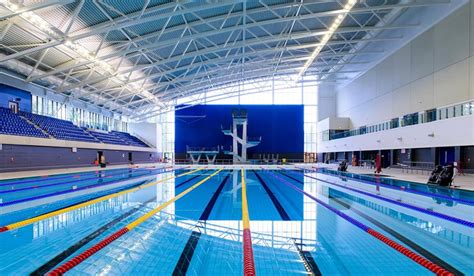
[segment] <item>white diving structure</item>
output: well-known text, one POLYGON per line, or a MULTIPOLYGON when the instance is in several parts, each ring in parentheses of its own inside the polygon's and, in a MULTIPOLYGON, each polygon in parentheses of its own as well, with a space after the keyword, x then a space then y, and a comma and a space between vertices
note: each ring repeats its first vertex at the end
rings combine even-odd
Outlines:
POLYGON ((232 112, 233 124, 231 129, 222 129, 222 132, 226 135, 233 137, 233 143, 231 151, 224 151, 225 154, 233 155, 233 163, 245 163, 247 160, 247 149, 259 145, 261 141, 261 137, 255 139, 247 137, 247 130, 248 120, 247 111, 244 109, 234 109, 232 112), (238 132, 240 126, 242 130, 241 132, 242 136, 238 136, 239 130, 238 132), (239 144, 241 148, 241 154, 239 154, 239 144))
POLYGON ((214 164, 214 163, 219 152, 219 148, 218 147, 212 148, 195 148, 187 146, 187 153, 190 157, 194 165, 195 164, 199 164, 202 155, 204 155, 205 156, 208 163, 209 164, 214 164))

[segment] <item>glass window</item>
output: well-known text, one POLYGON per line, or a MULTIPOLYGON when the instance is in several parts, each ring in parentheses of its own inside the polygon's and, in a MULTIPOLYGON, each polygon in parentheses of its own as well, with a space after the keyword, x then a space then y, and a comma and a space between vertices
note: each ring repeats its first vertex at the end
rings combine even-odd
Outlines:
POLYGON ((286 88, 279 90, 275 90, 274 95, 274 104, 282 104, 286 105, 297 104, 302 104, 302 94, 301 87, 297 86, 297 87, 286 88))
POLYGON ((318 86, 314 85, 305 86, 303 82, 303 104, 308 105, 317 105, 318 103, 318 86))
POLYGON ((272 104, 273 99, 273 95, 271 89, 264 92, 260 92, 248 94, 244 94, 240 96, 240 104, 272 104))

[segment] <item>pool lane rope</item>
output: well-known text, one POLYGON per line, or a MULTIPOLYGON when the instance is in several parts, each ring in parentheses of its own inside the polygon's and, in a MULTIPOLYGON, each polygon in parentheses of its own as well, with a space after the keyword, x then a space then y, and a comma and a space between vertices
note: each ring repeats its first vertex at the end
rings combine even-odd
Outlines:
MULTIPOLYGON (((65 185, 69 184, 83 181, 101 179, 96 176, 95 174, 94 176, 83 178, 81 180, 81 178, 70 181, 56 183, 52 183, 43 185, 27 186, 28 187, 14 188, 13 186, 13 189, 5 190, 0 191, 0 194, 4 194, 13 193, 26 190, 39 189, 43 189, 41 188, 56 186, 65 185)), ((139 175, 135 175, 132 177, 137 177, 144 176, 154 171, 158 171, 163 170, 170 167, 165 167, 163 168, 159 168, 152 170, 138 169, 134 169, 137 171, 121 172, 117 172, 108 174, 104 174, 104 178, 108 178, 114 176, 119 176, 121 175, 135 173, 139 175)), ((123 178, 119 178, 118 180, 124 180, 123 178)), ((94 186, 94 184, 93 184, 89 186, 94 186)), ((90 187, 88 186, 82 186, 85 187, 90 187)), ((112 181, 116 181, 115 179, 112 181)))
POLYGON ((219 169, 213 173, 184 191, 173 198, 142 216, 129 224, 123 228, 117 231, 101 241, 65 263, 48 273, 47 275, 50 276, 62 275, 102 249, 128 232, 132 230, 139 225, 148 219, 164 209, 190 192, 222 171, 224 169, 219 169))
POLYGON ((301 189, 292 184, 275 173, 272 173, 274 177, 280 180, 280 182, 293 189, 307 196, 318 203, 359 228, 374 237, 381 241, 392 248, 406 256, 412 260, 436 274, 445 276, 450 275, 454 276, 454 274, 438 265, 421 256, 407 248, 390 239, 384 235, 351 217, 337 209, 327 204, 301 189))
MULTIPOLYGON (((65 208, 61 209, 48 213, 28 219, 24 220, 4 226, 0 226, 0 232, 4 232, 26 226, 48 218, 72 211, 94 204, 117 197, 149 187, 153 186, 166 181, 177 178, 197 172, 205 168, 201 168, 192 171, 169 177, 163 179, 138 186, 134 188, 128 189, 120 192, 114 193, 107 195, 88 201, 65 208)), ((175 170, 171 170, 170 172, 175 170)))
POLYGON ((474 222, 455 217, 424 208, 413 205, 375 194, 346 186, 315 177, 307 175, 301 172, 297 172, 306 177, 332 185, 364 195, 370 197, 374 198, 391 203, 395 205, 401 206, 410 209, 432 216, 449 221, 455 223, 472 228, 474 228, 474 222))
MULTIPOLYGON (((86 186, 81 186, 74 189, 70 189, 44 194, 42 194, 26 198, 22 198, 2 203, 0 203, 0 207, 9 206, 36 200, 41 199, 47 198, 60 195, 64 195, 73 193, 77 193, 78 191, 82 191, 94 188, 102 187, 119 183, 125 181, 126 179, 117 179, 110 181, 105 181, 102 183, 98 183, 86 186)), ((135 176, 128 178, 128 180, 132 180, 141 177, 145 177, 165 173, 165 171, 154 174, 148 175, 135 176)), ((171 171, 177 171, 177 169, 171 171)))
POLYGON ((243 233, 243 252, 244 256, 243 265, 243 274, 246 276, 251 276, 256 275, 255 271, 255 267, 253 251, 251 237, 250 224, 250 220, 248 210, 248 206, 246 185, 244 169, 241 169, 242 201, 242 211, 243 233))
MULTIPOLYGON (((375 185, 389 189, 420 195, 434 197, 472 206, 474 205, 474 201, 466 199, 458 198, 440 194, 429 192, 420 191, 402 186, 398 188, 389 184, 381 182, 379 183, 374 183, 368 180, 361 179, 353 176, 347 175, 348 174, 357 175, 349 172, 341 172, 330 170, 326 170, 329 172, 319 172, 319 168, 315 167, 308 168, 296 167, 294 168, 305 171, 306 170, 313 172, 319 173, 332 176, 337 176, 350 178, 357 182, 364 183, 371 185, 375 185)), ((413 182, 416 184, 421 185, 428 185, 429 188, 440 188, 434 185, 413 182)))

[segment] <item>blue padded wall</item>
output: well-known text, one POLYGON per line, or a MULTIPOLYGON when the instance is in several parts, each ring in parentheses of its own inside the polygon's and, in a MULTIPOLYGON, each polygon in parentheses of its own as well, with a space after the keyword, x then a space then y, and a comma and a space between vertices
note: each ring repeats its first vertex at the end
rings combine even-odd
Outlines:
POLYGON ((8 105, 9 101, 16 101, 16 99, 21 99, 19 102, 19 109, 22 111, 31 112, 32 104, 31 99, 31 95, 29 92, 9 86, 2 84, 0 84, 0 106, 3 107, 7 107, 8 109, 8 105))
POLYGON ((232 124, 232 109, 237 108, 246 109, 248 114, 248 137, 257 137, 262 136, 262 140, 259 145, 248 150, 249 156, 253 154, 263 153, 267 154, 271 153, 287 155, 282 157, 293 158, 302 157, 304 150, 304 105, 198 105, 175 111, 175 151, 178 156, 186 152, 186 146, 197 147, 208 147, 223 146, 228 150, 232 144, 232 138, 223 134, 221 130, 221 125, 227 130, 232 124))

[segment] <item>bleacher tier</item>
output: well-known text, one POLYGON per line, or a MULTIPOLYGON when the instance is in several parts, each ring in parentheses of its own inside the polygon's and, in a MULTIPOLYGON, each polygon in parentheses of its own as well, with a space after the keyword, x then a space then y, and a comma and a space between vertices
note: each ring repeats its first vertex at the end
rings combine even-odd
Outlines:
POLYGON ((38 129, 24 120, 16 114, 11 111, 11 110, 6 108, 0 107, 0 134, 16 135, 23 136, 28 136, 42 138, 48 138, 48 136, 38 129))
POLYGON ((86 142, 99 142, 70 121, 62 120, 50 117, 34 114, 26 112, 20 112, 20 114, 47 132, 52 136, 57 139, 66 140, 70 140, 86 142))
POLYGON ((129 144, 117 137, 113 134, 111 133, 107 133, 89 130, 87 130, 90 134, 101 141, 105 143, 112 144, 122 145, 129 146, 129 144))
POLYGON ((102 143, 129 146, 144 147, 148 147, 143 141, 127 133, 115 131, 109 132, 100 132, 78 127, 69 121, 54 118, 25 112, 14 113, 11 109, 0 107, 0 134, 26 136, 42 138, 49 138, 50 135, 56 139, 86 142, 102 143))
POLYGON ((111 133, 120 138, 132 146, 143 147, 147 147, 149 146, 136 137, 129 134, 130 133, 116 131, 112 131, 111 133))

